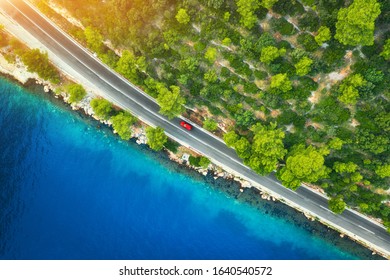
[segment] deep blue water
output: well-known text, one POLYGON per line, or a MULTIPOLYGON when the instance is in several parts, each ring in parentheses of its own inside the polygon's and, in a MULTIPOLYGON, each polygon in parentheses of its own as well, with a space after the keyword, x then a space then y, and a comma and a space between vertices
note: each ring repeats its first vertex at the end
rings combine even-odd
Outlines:
POLYGON ((328 241, 318 237, 282 218, 259 211, 245 203, 239 202, 212 188, 203 182, 169 168, 135 145, 123 142, 106 130, 96 129, 96 123, 87 120, 37 94, 33 94, 7 81, 0 79, 0 258, 5 259, 354 259, 359 257, 351 252, 343 251, 328 241))

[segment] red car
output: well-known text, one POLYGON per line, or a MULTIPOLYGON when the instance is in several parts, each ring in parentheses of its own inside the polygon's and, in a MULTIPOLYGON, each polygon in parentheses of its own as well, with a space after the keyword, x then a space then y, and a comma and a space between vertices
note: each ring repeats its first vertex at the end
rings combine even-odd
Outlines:
POLYGON ((184 121, 181 121, 180 124, 181 126, 188 130, 192 130, 192 125, 191 125, 184 121))

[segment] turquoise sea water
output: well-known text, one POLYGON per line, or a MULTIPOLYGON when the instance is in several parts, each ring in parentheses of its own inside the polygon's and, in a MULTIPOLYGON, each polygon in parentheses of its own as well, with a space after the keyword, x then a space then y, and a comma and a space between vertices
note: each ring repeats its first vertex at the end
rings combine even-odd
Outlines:
POLYGON ((0 79, 0 258, 5 259, 350 259, 365 258, 370 254, 361 247, 356 254, 356 245, 351 242, 344 246, 337 246, 325 236, 320 237, 304 227, 296 225, 287 219, 261 210, 239 201, 235 200, 203 181, 178 172, 157 160, 155 155, 131 143, 124 143, 106 129, 97 129, 97 123, 86 119, 56 104, 39 94, 33 94, 7 81, 0 79))

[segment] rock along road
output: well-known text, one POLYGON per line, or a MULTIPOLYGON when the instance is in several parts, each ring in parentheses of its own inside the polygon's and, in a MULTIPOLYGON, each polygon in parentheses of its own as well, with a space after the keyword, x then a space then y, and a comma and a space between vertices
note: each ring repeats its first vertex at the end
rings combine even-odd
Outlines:
POLYGON ((158 113, 160 108, 153 99, 104 65, 89 52, 78 44, 30 5, 21 0, 2 0, 0 4, 0 10, 34 37, 63 62, 82 75, 86 79, 99 88, 105 98, 129 111, 146 123, 152 126, 159 126, 163 128, 168 136, 176 140, 181 144, 197 151, 208 157, 216 164, 246 180, 259 189, 264 191, 281 200, 291 206, 319 219, 323 222, 344 233, 378 252, 387 258, 390 258, 390 236, 382 226, 349 209, 340 215, 333 214, 328 208, 327 198, 303 186, 296 192, 283 187, 273 175, 262 177, 246 167, 238 157, 233 149, 227 147, 222 141, 203 129, 195 125, 193 131, 187 131, 179 124, 182 118, 177 118, 170 120, 158 113))

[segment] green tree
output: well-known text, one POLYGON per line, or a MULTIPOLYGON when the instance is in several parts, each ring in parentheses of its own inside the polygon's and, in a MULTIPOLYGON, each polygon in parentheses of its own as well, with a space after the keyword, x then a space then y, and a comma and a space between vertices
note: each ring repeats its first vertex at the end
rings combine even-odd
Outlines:
POLYGON ((211 162, 210 159, 209 159, 206 157, 202 156, 201 158, 200 156, 199 164, 201 167, 206 168, 208 167, 211 162))
POLYGON ((233 130, 228 132, 223 135, 223 139, 228 147, 233 147, 235 143, 236 143, 239 138, 239 137, 233 130))
POLYGON ((271 9, 272 7, 278 0, 262 0, 261 2, 261 6, 262 6, 268 9, 271 9))
POLYGON ((231 15, 230 12, 225 12, 223 18, 225 22, 228 22, 230 18, 231 15))
POLYGON ((355 136, 356 137, 355 142, 359 148, 366 150, 375 154, 380 154, 385 152, 389 149, 390 141, 389 137, 385 135, 379 135, 373 134, 370 130, 361 128, 357 132, 355 136))
POLYGON ((111 118, 112 125, 114 129, 122 139, 127 141, 131 138, 131 134, 132 132, 130 127, 135 123, 136 119, 136 118, 129 113, 127 112, 121 112, 116 115, 112 117, 111 118))
POLYGON ((283 140, 285 136, 284 132, 280 129, 276 129, 276 124, 274 123, 269 126, 258 124, 252 127, 251 130, 255 133, 253 138, 250 157, 245 162, 246 164, 259 174, 264 175, 270 173, 276 169, 278 164, 278 161, 283 159, 287 152, 287 151, 284 147, 283 140))
POLYGON ((274 90, 278 90, 282 92, 287 92, 291 90, 292 88, 292 84, 287 75, 287 74, 283 73, 285 74, 277 74, 271 78, 270 88, 274 90))
POLYGON ((335 162, 333 166, 333 169, 338 173, 351 173, 355 172, 358 166, 355 163, 351 162, 345 163, 341 162, 335 162))
POLYGON ((383 47, 383 49, 381 53, 380 54, 380 55, 385 58, 383 59, 390 60, 390 39, 387 39, 383 47))
POLYGON ((322 26, 318 29, 317 34, 315 37, 315 41, 316 41, 318 45, 321 45, 327 41, 329 41, 331 38, 331 32, 329 28, 325 26, 322 26))
POLYGON ((303 76, 309 73, 311 69, 311 65, 313 64, 313 60, 307 57, 304 57, 298 61, 294 66, 295 66, 297 75, 302 76, 303 76))
POLYGON ((232 42, 230 38, 226 37, 222 40, 222 44, 226 46, 229 46, 231 43, 232 42))
POLYGON ((206 51, 204 56, 210 63, 214 63, 214 62, 216 59, 217 53, 217 49, 212 47, 209 47, 206 51))
POLYGON ((146 64, 145 57, 142 56, 138 58, 135 57, 133 53, 127 50, 124 50, 117 64, 116 71, 117 71, 125 77, 131 81, 135 81, 139 79, 138 73, 146 70, 146 64))
POLYGON ((345 45, 351 45, 355 46, 360 45, 372 45, 374 42, 375 19, 380 15, 380 4, 375 0, 354 0, 350 6, 346 8, 341 8, 338 13, 336 27, 336 33, 335 37, 337 40, 345 45))
POLYGON ((164 132, 164 131, 161 127, 151 128, 153 127, 149 127, 146 129, 147 143, 151 149, 158 151, 162 150, 164 146, 168 139, 164 132))
POLYGON ((341 150, 342 147, 344 143, 344 140, 343 142, 340 138, 334 137, 336 138, 331 139, 328 144, 329 148, 332 149, 337 150, 341 150))
POLYGON ((256 10, 260 7, 259 2, 258 0, 236 0, 237 10, 241 17, 240 19, 240 23, 244 26, 249 29, 253 28, 253 27, 257 21, 257 18, 255 14, 256 10))
POLYGON ((161 85, 159 85, 157 89, 158 90, 158 94, 157 101, 160 107, 160 113, 166 116, 171 119, 179 115, 184 112, 185 99, 180 94, 180 88, 177 86, 171 86, 169 91, 165 86, 161 85))
POLYGON ((342 196, 337 196, 339 197, 336 197, 329 199, 328 203, 329 209, 333 212, 337 214, 341 214, 345 209, 346 207, 346 203, 343 201, 342 196))
POLYGON ((327 178, 331 170, 324 165, 324 155, 317 150, 312 146, 305 147, 303 144, 301 144, 294 147, 287 156, 286 165, 277 172, 278 178, 282 181, 283 185, 294 190, 300 186, 302 182, 314 183, 321 179, 327 178))
POLYGON ((200 157, 198 157, 190 155, 189 158, 189 163, 191 166, 200 167, 200 157))
POLYGON ((203 0, 206 4, 207 6, 215 9, 219 9, 224 3, 225 0, 203 0))
POLYGON ((213 69, 211 69, 207 71, 204 75, 204 79, 209 82, 212 83, 216 81, 217 81, 218 77, 216 71, 213 69))
POLYGON ((43 79, 48 80, 54 83, 59 83, 60 79, 59 73, 55 67, 49 62, 48 53, 43 53, 38 49, 31 49, 24 52, 21 58, 23 63, 26 65, 28 71, 37 73, 39 77, 43 79))
POLYGON ((218 126, 217 122, 214 120, 210 118, 207 118, 203 123, 203 128, 207 129, 205 130, 213 131, 217 130, 218 126))
POLYGON ((84 32, 88 47, 94 52, 98 53, 96 54, 101 54, 103 51, 103 37, 98 30, 90 26, 89 26, 85 28, 84 32))
POLYGON ((375 170, 375 172, 379 177, 383 178, 388 177, 390 177, 390 164, 386 164, 378 166, 377 167, 375 170))
POLYGON ((277 58, 284 55, 286 53, 286 49, 283 48, 279 49, 273 46, 266 46, 268 47, 264 47, 261 51, 260 61, 266 64, 268 64, 275 60, 277 58))
POLYGON ((359 96, 359 91, 357 88, 362 86, 366 84, 366 82, 362 76, 361 74, 355 74, 350 76, 343 80, 343 81, 339 87, 339 91, 340 95, 338 97, 339 101, 345 104, 352 104, 352 105, 356 104, 357 100, 359 96))
POLYGON ((103 99, 96 98, 91 100, 90 104, 92 108, 95 113, 95 115, 102 119, 107 120, 108 120, 111 113, 113 109, 112 104, 112 103, 107 100, 103 99))
POLYGON ((188 15, 186 10, 182 8, 183 9, 179 9, 178 13, 177 13, 175 18, 176 18, 177 21, 181 24, 188 24, 190 20, 190 16, 188 15))
POLYGON ((249 158, 249 157, 251 154, 251 145, 249 141, 244 137, 240 137, 234 144, 234 147, 236 151, 238 156, 243 159, 249 158))
POLYGON ((69 97, 69 102, 72 103, 81 101, 86 95, 86 92, 82 85, 78 84, 72 84, 67 87, 67 90, 70 96, 69 97))

